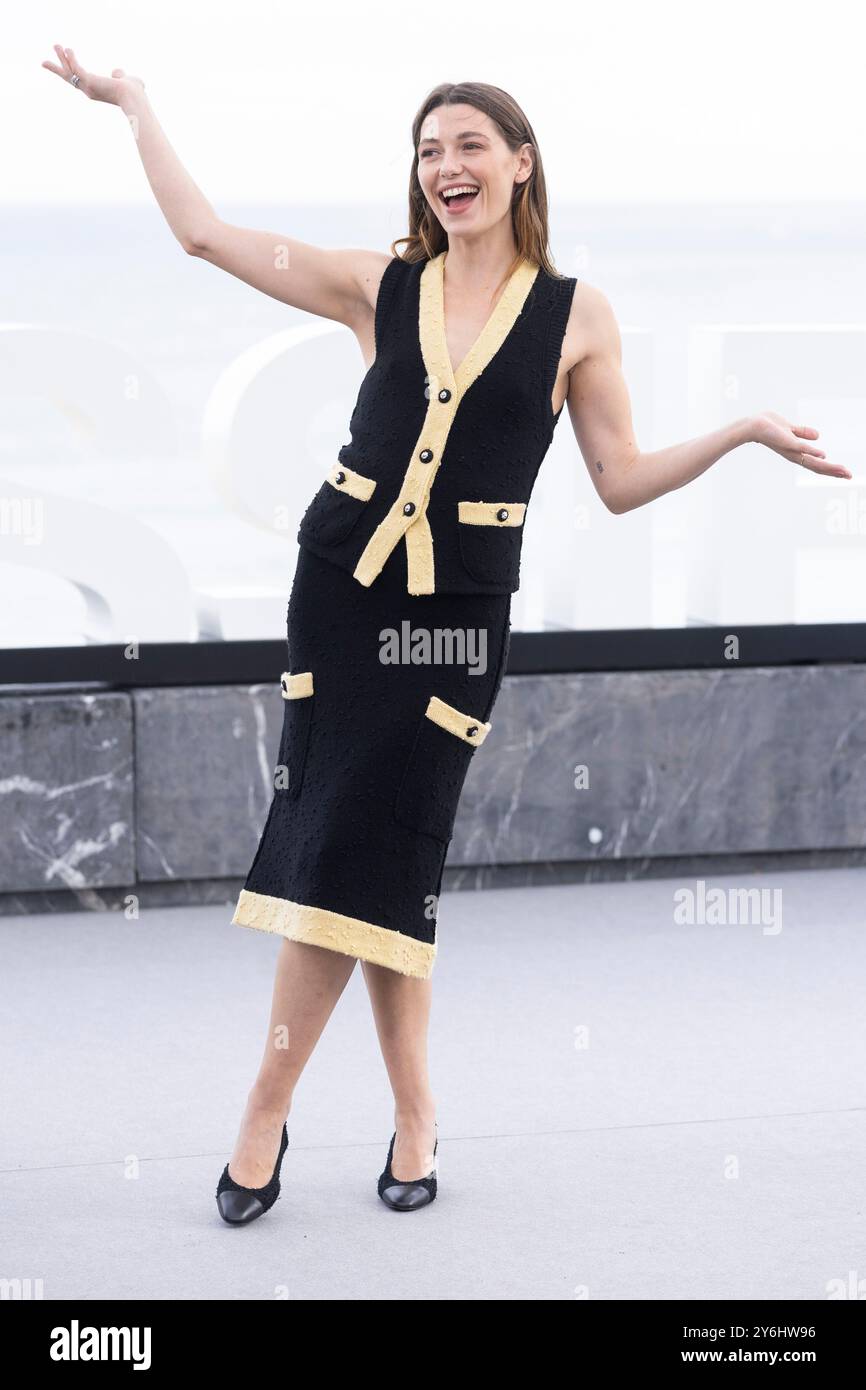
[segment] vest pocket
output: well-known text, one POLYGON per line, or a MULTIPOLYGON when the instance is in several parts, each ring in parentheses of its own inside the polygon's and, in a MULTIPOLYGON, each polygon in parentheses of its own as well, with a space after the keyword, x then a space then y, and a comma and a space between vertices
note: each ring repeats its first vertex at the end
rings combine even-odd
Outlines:
POLYGON ((376 487, 376 481, 337 461, 331 468, 302 518, 298 535, 325 545, 337 544, 346 539, 362 514, 376 487))
POLYGON ((458 534, 461 558, 465 568, 472 578, 481 583, 516 586, 518 581, 521 546, 526 504, 509 502, 462 501, 458 503, 458 534))
POLYGON ((313 705, 313 676, 311 671, 296 673, 284 672, 281 677, 281 690, 284 702, 283 725, 274 784, 275 794, 297 799, 300 793, 306 764, 313 705))
POLYGON ((475 749, 484 741, 492 725, 464 713, 435 696, 431 696, 424 714, 420 720, 395 801, 395 818, 403 825, 447 843, 451 840, 461 790, 475 749))

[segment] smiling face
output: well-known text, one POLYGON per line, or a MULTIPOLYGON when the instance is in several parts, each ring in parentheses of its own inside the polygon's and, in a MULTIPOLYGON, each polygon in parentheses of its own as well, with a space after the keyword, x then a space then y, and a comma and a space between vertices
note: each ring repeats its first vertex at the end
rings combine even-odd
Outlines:
POLYGON ((526 181, 532 170, 531 146, 525 144, 516 152, 511 151, 495 123, 489 116, 466 104, 443 105, 433 109, 424 120, 418 142, 418 176, 423 192, 448 236, 486 230, 504 217, 509 216, 515 186, 526 181), (446 199, 443 190, 464 189, 446 199))

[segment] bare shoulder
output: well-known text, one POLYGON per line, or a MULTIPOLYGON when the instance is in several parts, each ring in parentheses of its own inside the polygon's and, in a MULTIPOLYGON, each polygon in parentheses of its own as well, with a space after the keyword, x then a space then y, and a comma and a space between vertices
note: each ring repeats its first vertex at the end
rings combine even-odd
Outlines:
POLYGON ((354 275, 358 290, 359 306, 363 315, 375 313, 379 289, 384 272, 394 258, 390 253, 371 250, 356 249, 352 253, 354 275))
POLYGON ((601 290, 584 280, 578 279, 574 292, 570 313, 563 341, 563 360, 569 372, 587 357, 619 352, 620 340, 619 329, 614 311, 606 295, 601 290))
POLYGON ((390 254, 374 251, 355 251, 354 274, 357 288, 356 309, 347 323, 357 338, 365 364, 368 370, 375 359, 375 317, 379 291, 384 272, 395 258, 390 254))

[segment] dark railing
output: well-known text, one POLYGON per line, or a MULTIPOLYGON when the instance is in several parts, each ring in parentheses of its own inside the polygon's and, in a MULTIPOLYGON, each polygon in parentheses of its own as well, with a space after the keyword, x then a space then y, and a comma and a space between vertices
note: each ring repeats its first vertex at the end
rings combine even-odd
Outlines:
MULTIPOLYGON (((740 667, 853 663, 866 661, 866 623, 703 626, 667 629, 622 629, 578 631, 512 632, 507 674, 511 675, 604 671, 630 671, 702 668, 734 669, 740 667), (736 638, 737 656, 728 654, 736 638)), ((265 683, 277 680, 286 663, 286 643, 278 640, 140 644, 133 659, 122 644, 0 650, 0 686, 91 685, 113 688, 265 683)))

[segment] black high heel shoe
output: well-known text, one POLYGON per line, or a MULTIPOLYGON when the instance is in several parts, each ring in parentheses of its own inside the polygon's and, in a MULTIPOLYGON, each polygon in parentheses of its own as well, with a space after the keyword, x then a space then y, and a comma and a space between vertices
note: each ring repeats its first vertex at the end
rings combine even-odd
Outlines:
POLYGON ((434 1149, 433 1153, 434 1163, 432 1170, 427 1176, 414 1180, 397 1180, 391 1168, 396 1132, 392 1135, 385 1168, 378 1180, 378 1192, 381 1199, 392 1209, 402 1211, 417 1209, 432 1202, 437 1194, 438 1165, 436 1159, 438 1148, 438 1124, 436 1124, 434 1149))
POLYGON ((230 1176, 228 1162, 220 1178, 216 1192, 217 1205, 221 1216, 228 1224, 247 1224, 263 1214, 273 1206, 281 1192, 280 1171, 283 1157, 288 1146, 287 1126, 284 1121, 280 1147, 272 1177, 265 1185, 259 1188, 251 1188, 240 1185, 230 1176))

